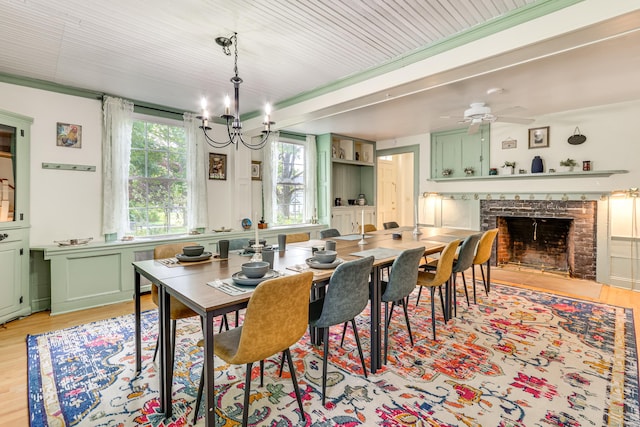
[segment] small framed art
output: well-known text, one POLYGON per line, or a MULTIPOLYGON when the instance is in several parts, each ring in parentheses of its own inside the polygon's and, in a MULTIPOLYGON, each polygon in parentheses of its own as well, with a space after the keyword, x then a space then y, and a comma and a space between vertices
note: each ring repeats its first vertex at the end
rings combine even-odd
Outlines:
POLYGON ((227 154, 209 153, 209 179, 214 180, 227 180, 227 154))
POLYGON ((74 124, 62 123, 58 122, 56 126, 56 146, 75 148, 81 148, 82 144, 82 126, 74 124))
POLYGON ((251 168, 251 179, 261 181, 262 179, 262 173, 261 175, 262 170, 261 165, 261 161, 252 161, 251 168))
POLYGON ((533 128, 529 129, 529 148, 544 148, 549 147, 549 126, 545 127, 533 128))

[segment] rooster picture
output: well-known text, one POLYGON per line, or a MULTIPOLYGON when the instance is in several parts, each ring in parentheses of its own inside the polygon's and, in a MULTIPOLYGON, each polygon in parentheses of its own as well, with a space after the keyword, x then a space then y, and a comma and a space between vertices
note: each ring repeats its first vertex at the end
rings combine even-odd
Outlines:
POLYGON ((57 145, 59 146, 79 148, 81 147, 81 126, 61 123, 57 123, 57 145))

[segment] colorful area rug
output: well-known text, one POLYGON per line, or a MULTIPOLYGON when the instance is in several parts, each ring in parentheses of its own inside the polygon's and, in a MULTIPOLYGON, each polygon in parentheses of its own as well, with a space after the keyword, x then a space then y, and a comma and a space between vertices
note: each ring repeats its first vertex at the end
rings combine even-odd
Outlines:
MULTIPOLYGON (((482 295, 469 309, 460 297, 457 317, 445 326, 440 315, 437 323, 438 341, 431 340, 430 303, 424 296, 419 306, 410 310, 415 346, 410 346, 403 317, 399 309, 390 327, 390 354, 386 368, 365 380, 350 331, 343 349, 339 346, 341 326, 331 328, 330 361, 326 407, 321 406, 322 350, 309 344, 308 335, 292 349, 305 406, 304 418, 300 416, 287 369, 282 378, 277 376, 279 355, 265 362, 265 386, 258 387, 259 368, 254 369, 249 424, 264 426, 563 426, 640 426, 638 395, 638 367, 632 310, 496 284, 488 297, 482 295)), ((133 315, 28 337, 28 383, 31 426, 183 426, 192 424, 194 403, 202 370, 202 351, 196 344, 201 335, 198 318, 178 322, 176 366, 173 388, 173 419, 166 419, 158 411, 158 385, 157 366, 152 360, 156 337, 156 311, 143 314, 143 372, 137 378, 134 373, 133 315)), ((242 418, 244 366, 228 366, 216 358, 216 426, 238 426, 242 418)), ((368 352, 368 318, 366 312, 357 319, 366 356, 368 352)), ((202 415, 196 424, 205 425, 202 415)))

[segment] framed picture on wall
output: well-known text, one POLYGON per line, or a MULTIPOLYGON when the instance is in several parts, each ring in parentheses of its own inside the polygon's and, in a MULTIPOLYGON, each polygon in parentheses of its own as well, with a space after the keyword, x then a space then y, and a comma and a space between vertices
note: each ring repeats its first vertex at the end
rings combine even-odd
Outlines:
POLYGON ((533 128, 529 129, 529 148, 544 148, 549 147, 549 126, 545 127, 533 128))
POLYGON ((227 154, 209 153, 209 179, 214 180, 227 180, 227 154))
POLYGON ((262 171, 261 165, 261 161, 252 161, 251 170, 251 179, 261 181, 262 179, 261 171, 262 171))
POLYGON ((57 146, 73 148, 81 148, 82 144, 82 126, 74 124, 62 123, 58 122, 56 126, 56 144, 57 146))

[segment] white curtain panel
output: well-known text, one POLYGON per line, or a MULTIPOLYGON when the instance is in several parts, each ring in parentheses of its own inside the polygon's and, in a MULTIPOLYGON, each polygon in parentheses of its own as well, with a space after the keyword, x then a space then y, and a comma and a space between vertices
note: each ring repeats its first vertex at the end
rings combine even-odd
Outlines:
POLYGON ((188 190, 187 199, 187 215, 186 219, 188 230, 199 228, 208 228, 208 210, 207 187, 207 180, 208 170, 207 165, 208 159, 206 154, 205 145, 202 132, 199 128, 201 121, 197 119, 195 114, 191 113, 184 113, 183 118, 187 148, 187 186, 188 190))
POLYGON ((305 158, 305 188, 306 192, 305 199, 305 219, 310 222, 312 218, 317 218, 317 175, 316 171, 317 167, 316 152, 316 135, 306 135, 305 158))
POLYGON ((264 208, 264 221, 270 224, 274 224, 273 220, 277 217, 274 211, 273 195, 277 170, 274 172, 274 165, 277 165, 278 157, 278 144, 274 144, 273 142, 279 140, 279 132, 272 132, 269 137, 267 142, 263 150, 262 176, 264 208))
POLYGON ((103 97, 103 133, 102 137, 103 177, 103 235, 116 233, 120 237, 130 233, 128 213, 128 176, 130 160, 131 137, 133 121, 132 117, 134 104, 127 100, 111 97, 103 97))

